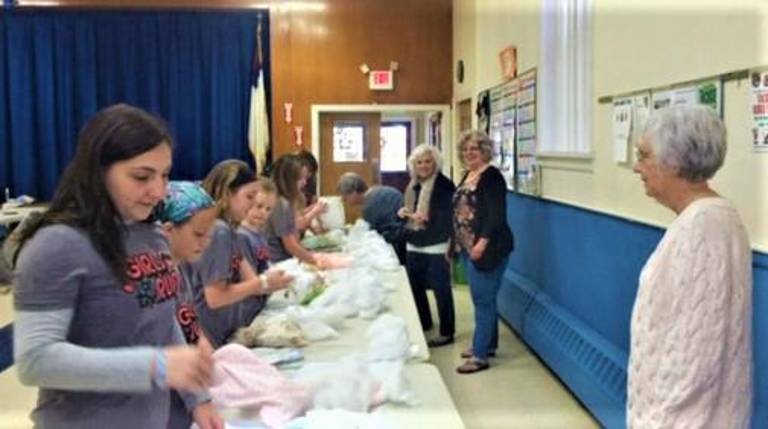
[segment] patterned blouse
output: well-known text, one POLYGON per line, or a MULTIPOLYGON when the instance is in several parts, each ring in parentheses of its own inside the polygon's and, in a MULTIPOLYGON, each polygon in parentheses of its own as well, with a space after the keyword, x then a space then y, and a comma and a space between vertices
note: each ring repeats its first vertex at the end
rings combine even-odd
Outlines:
POLYGON ((468 177, 455 192, 453 199, 454 213, 455 251, 459 252, 462 250, 469 252, 475 243, 475 234, 472 228, 472 222, 475 217, 477 206, 477 194, 476 189, 480 174, 473 177, 468 177))

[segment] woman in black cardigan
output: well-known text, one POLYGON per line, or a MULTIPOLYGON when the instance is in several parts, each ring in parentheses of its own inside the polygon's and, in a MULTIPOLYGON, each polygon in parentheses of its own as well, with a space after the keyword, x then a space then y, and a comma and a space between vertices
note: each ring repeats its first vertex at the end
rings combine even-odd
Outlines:
POLYGON ((408 159, 408 163, 411 180, 405 192, 404 205, 397 214, 407 220, 406 229, 406 268, 422 328, 428 331, 433 325, 426 290, 431 288, 435 295, 440 323, 440 336, 428 341, 430 347, 444 346, 453 342, 455 326, 454 310, 449 263, 444 257, 449 248, 450 238, 452 231, 452 200, 455 186, 441 171, 442 157, 438 149, 423 143, 415 148, 408 159))
POLYGON ((497 296, 508 257, 513 248, 513 237, 506 221, 506 182, 499 170, 490 164, 493 143, 484 132, 470 131, 460 137, 457 147, 464 165, 467 169, 454 195, 454 232, 453 251, 457 253, 468 277, 473 304, 475 308, 475 329, 472 346, 461 355, 468 360, 456 370, 460 373, 472 373, 489 368, 488 356, 494 356, 498 344, 497 296))

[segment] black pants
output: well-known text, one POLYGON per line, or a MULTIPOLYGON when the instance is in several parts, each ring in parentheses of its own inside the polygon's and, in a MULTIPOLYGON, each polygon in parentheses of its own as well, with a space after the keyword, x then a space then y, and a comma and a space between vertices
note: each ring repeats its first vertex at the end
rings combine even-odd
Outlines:
POLYGON ((453 337, 455 332, 455 317, 450 275, 450 266, 442 254, 433 255, 408 251, 406 259, 406 267, 412 292, 423 330, 429 330, 433 325, 426 289, 433 289, 436 300, 440 325, 440 336, 453 337))

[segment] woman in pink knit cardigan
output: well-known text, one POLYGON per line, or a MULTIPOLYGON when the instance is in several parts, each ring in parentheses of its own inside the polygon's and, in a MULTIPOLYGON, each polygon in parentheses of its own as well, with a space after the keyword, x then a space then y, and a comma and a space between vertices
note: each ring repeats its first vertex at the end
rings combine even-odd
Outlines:
POLYGON ((677 214, 642 271, 631 321, 631 348, 628 373, 628 428, 747 428, 750 422, 752 390, 752 352, 751 348, 752 290, 750 242, 738 213, 730 203, 710 188, 707 182, 723 164, 726 151, 725 128, 717 113, 705 106, 674 106, 657 111, 649 120, 636 147, 637 159, 634 171, 641 176, 647 194, 677 214))

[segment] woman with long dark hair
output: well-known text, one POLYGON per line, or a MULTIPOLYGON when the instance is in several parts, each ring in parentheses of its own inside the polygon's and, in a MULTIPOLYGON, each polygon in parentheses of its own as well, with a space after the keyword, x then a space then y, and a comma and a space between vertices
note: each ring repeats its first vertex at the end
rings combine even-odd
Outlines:
MULTIPOLYGON (((175 301, 181 279, 173 264, 167 241, 156 224, 146 222, 155 206, 164 198, 172 156, 172 138, 161 121, 138 108, 118 104, 98 112, 81 130, 75 155, 62 176, 49 210, 21 234, 21 247, 17 256, 15 295, 15 358, 21 382, 40 387, 38 402, 32 416, 37 427, 50 428, 165 428, 169 412, 169 388, 192 393, 205 389, 211 376, 210 348, 187 346, 174 316, 175 301)), ((195 407, 195 419, 201 427, 215 427, 213 406, 207 401, 195 407)))

